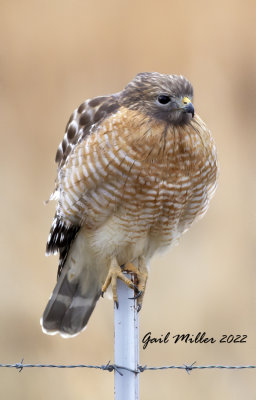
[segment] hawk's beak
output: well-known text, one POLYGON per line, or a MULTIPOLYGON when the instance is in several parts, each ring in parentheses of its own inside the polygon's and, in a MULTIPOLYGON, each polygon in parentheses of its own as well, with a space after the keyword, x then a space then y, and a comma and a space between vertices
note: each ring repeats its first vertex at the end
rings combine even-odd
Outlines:
POLYGON ((183 111, 187 113, 191 113, 193 118, 194 116, 194 107, 190 99, 186 97, 184 97, 182 101, 184 105, 183 107, 183 111))

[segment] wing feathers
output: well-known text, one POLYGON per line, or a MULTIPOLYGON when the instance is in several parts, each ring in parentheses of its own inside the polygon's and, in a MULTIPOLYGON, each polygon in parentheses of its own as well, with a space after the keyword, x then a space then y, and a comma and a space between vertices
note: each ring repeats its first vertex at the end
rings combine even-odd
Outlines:
POLYGON ((48 239, 46 247, 46 255, 54 254, 59 251, 59 257, 58 276, 60 276, 62 270, 69 250, 71 245, 77 234, 81 226, 73 225, 68 226, 56 215, 53 222, 48 239))
POLYGON ((117 111, 119 107, 118 94, 114 95, 97 97, 93 99, 88 100, 83 103, 74 111, 69 120, 67 125, 64 137, 58 148, 56 155, 55 160, 58 164, 60 169, 64 165, 69 155, 77 143, 84 139, 87 135, 91 133, 91 128, 97 123, 101 122, 105 118, 112 113, 117 111))
POLYGON ((55 159, 58 164, 58 177, 54 194, 51 198, 58 199, 57 211, 51 228, 46 247, 46 254, 53 254, 59 251, 58 281, 51 298, 49 301, 43 316, 43 328, 50 333, 54 333, 58 331, 64 334, 72 335, 78 333, 86 324, 91 314, 100 295, 101 288, 101 284, 98 277, 95 281, 94 272, 86 280, 87 287, 85 291, 82 291, 81 287, 83 280, 80 276, 76 282, 70 282, 67 277, 67 272, 69 268, 66 262, 71 246, 75 239, 80 228, 80 224, 72 224, 64 219, 61 215, 62 202, 60 196, 61 189, 58 180, 62 173, 68 158, 76 146, 90 135, 98 125, 102 121, 110 115, 118 110, 119 106, 118 98, 119 94, 100 97, 85 101, 74 111, 69 120, 66 129, 64 137, 58 148, 55 159))
MULTIPOLYGON (((59 172, 61 175, 61 171, 73 149, 79 143, 92 133, 92 128, 99 123, 109 115, 117 111, 119 107, 118 98, 119 94, 114 95, 97 97, 86 101, 79 106, 72 114, 67 124, 64 137, 58 148, 55 160, 58 164, 59 172)), ((70 222, 66 222, 59 216, 61 207, 61 203, 59 202, 56 215, 53 221, 46 248, 46 254, 52 254, 59 252, 60 256, 58 272, 58 277, 62 270, 71 244, 80 228, 80 225, 71 225, 70 222)), ((55 193, 59 193, 58 180, 57 183, 55 193)))

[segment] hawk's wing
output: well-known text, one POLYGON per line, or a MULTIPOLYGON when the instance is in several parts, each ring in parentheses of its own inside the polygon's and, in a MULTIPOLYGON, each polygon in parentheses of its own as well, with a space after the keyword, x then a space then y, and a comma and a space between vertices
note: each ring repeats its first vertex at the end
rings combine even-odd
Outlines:
POLYGON ((64 165, 69 155, 77 144, 86 138, 92 132, 95 125, 100 123, 104 119, 112 113, 116 112, 119 108, 118 97, 118 93, 114 95, 97 97, 86 101, 79 106, 73 113, 70 118, 67 125, 64 137, 58 148, 55 160, 60 168, 64 165))
MULTIPOLYGON (((119 108, 119 104, 118 99, 119 95, 118 93, 114 95, 98 97, 88 100, 83 103, 74 111, 69 120, 66 129, 64 137, 58 148, 55 160, 58 164, 58 173, 61 174, 62 169, 65 165, 69 157, 80 142, 86 140, 86 138, 94 132, 96 127, 107 117, 111 114, 116 112, 119 108)), ((63 267, 71 244, 80 228, 80 224, 71 224, 62 217, 58 211, 60 205, 59 203, 52 225, 46 247, 46 254, 54 254, 59 251, 60 258, 59 260, 58 275, 59 277, 63 267)), ((58 184, 52 198, 58 198, 59 189, 58 184)))

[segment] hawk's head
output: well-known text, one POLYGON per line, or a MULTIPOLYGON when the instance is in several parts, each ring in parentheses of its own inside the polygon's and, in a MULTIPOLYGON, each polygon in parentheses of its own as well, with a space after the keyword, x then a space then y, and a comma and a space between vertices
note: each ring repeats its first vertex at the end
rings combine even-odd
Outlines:
POLYGON ((125 88, 120 94, 120 104, 130 109, 138 110, 154 118, 159 119, 174 125, 182 125, 188 123, 194 115, 194 108, 192 102, 193 92, 193 88, 190 82, 182 76, 162 74, 154 72, 150 73, 147 72, 143 73, 139 73, 125 88))

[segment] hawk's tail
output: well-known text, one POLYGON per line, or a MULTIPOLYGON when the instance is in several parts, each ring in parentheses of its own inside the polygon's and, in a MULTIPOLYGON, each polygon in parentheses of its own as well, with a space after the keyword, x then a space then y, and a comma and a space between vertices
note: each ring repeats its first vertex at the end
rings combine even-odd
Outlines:
POLYGON ((69 268, 68 262, 66 262, 61 274, 44 312, 41 321, 43 331, 48 334, 54 334, 59 333, 64 337, 69 337, 77 334, 86 327, 86 325, 91 315, 100 296, 101 290, 101 281, 97 275, 97 268, 87 268, 85 267, 79 271, 72 271, 72 268, 69 268))

